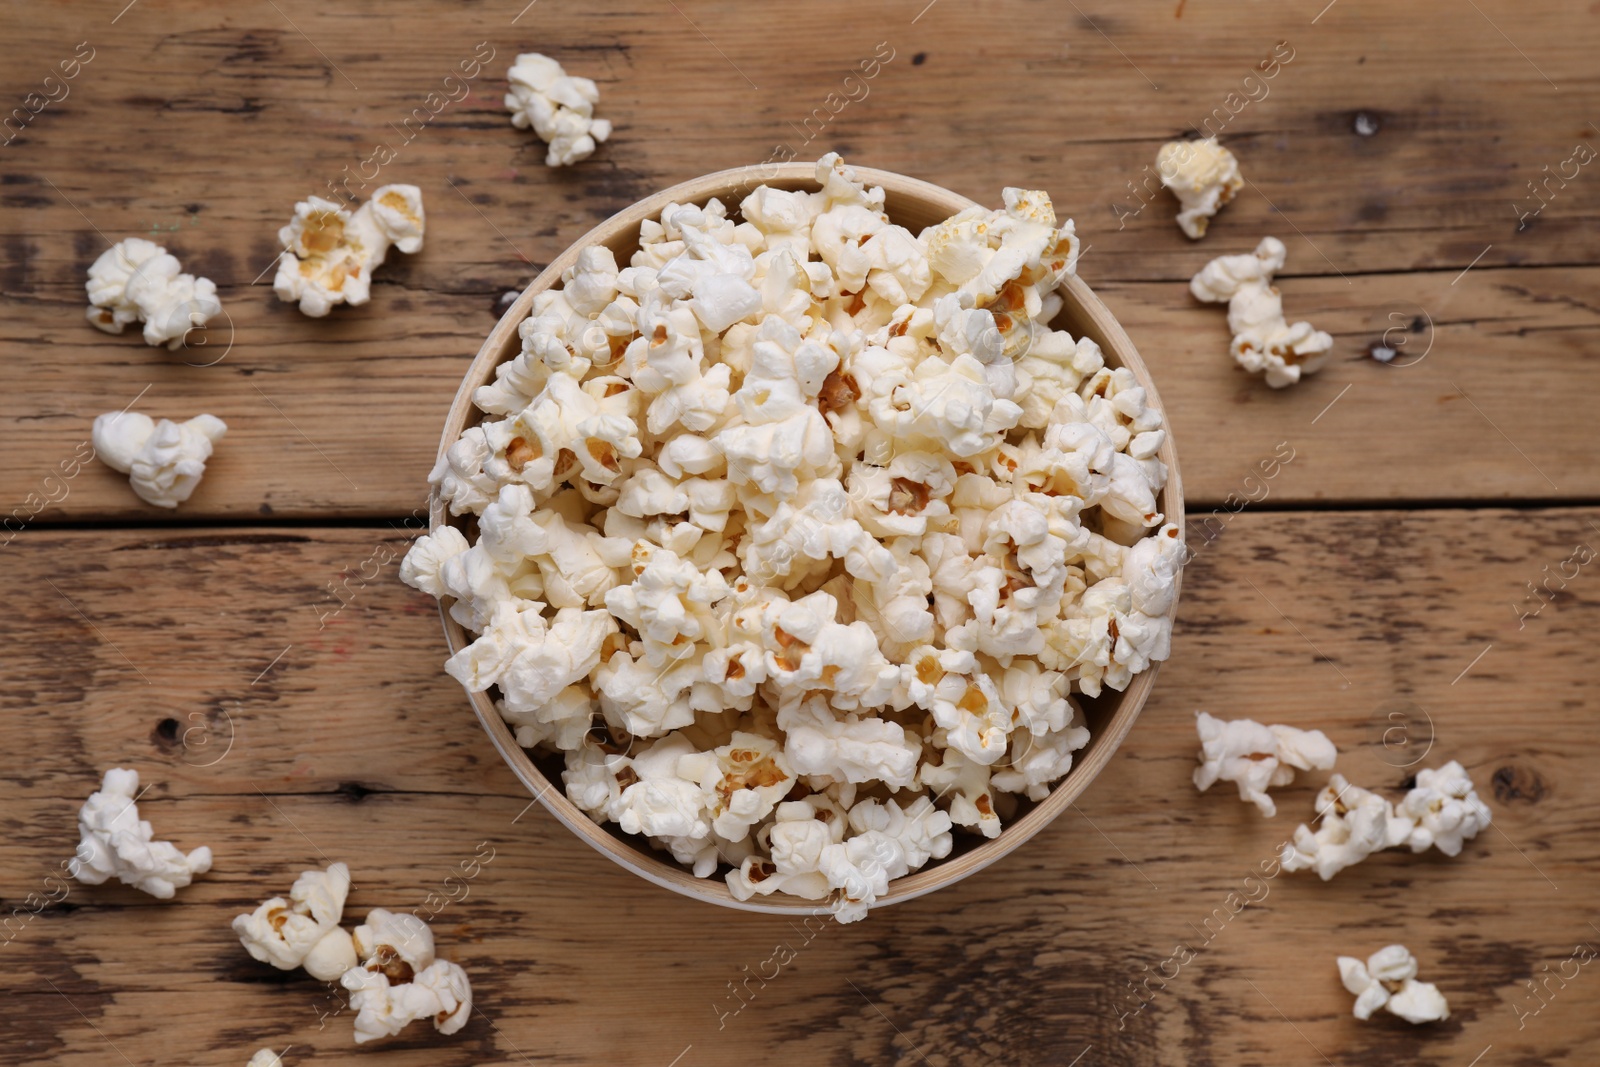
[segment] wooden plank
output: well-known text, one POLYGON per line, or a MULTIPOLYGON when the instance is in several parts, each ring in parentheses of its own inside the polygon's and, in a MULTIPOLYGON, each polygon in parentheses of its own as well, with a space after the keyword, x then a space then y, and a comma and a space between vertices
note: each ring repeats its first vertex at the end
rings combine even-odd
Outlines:
MULTIPOLYGON (((1551 398, 1600 394, 1600 361, 1593 358, 1600 321, 1600 268, 1477 269, 1455 282, 1445 273, 1284 280, 1288 312, 1336 335, 1334 358, 1323 371, 1289 390, 1273 391, 1232 365, 1224 309, 1197 303, 1175 282, 1104 285, 1099 292, 1129 331, 1154 374, 1174 427, 1188 499, 1201 508, 1261 494, 1241 481, 1284 441, 1297 458, 1268 487, 1273 502, 1401 500, 1582 499, 1600 496, 1600 470, 1591 462, 1597 437, 1587 406, 1551 398), (1402 354, 1388 367, 1370 358, 1369 346, 1386 341, 1402 354)), ((218 414, 231 426, 195 496, 177 512, 179 519, 403 515, 425 506, 426 483, 446 411, 473 352, 494 322, 481 296, 417 293, 414 313, 315 323, 276 303, 237 302, 238 341, 225 360, 212 368, 191 369, 134 342, 89 331, 94 356, 66 361, 54 347, 28 343, 14 321, 0 327, 21 342, 0 407, 9 428, 0 449, 0 499, 13 531, 29 521, 94 520, 171 521, 171 514, 140 504, 122 477, 99 463, 77 464, 94 415, 125 406, 147 388, 139 408, 160 415, 218 414), (429 323, 442 324, 443 335, 423 336, 429 323), (352 410, 352 390, 371 406, 352 410)))
POLYGON ((1442 416, 1414 421, 1373 403, 1369 421, 1331 425, 1339 449, 1365 450, 1339 474, 1308 463, 1280 499, 1594 498, 1593 466, 1554 443, 1592 440, 1574 408, 1551 413, 1542 396, 1592 386, 1594 276, 1586 271, 1494 268, 1593 263, 1600 187, 1586 169, 1541 189, 1549 204, 1520 231, 1513 201, 1536 205, 1526 182, 1556 172, 1594 132, 1572 102, 1591 75, 1590 43, 1563 12, 1512 11, 1497 2, 1458 12, 1344 0, 1313 24, 1308 14, 1167 3, 1041 19, 1033 7, 999 5, 984 24, 1030 28, 981 40, 949 4, 868 26, 844 3, 815 3, 784 18, 782 55, 771 49, 772 17, 726 4, 571 9, 467 10, 440 19, 419 2, 385 5, 381 16, 295 3, 226 14, 191 0, 122 13, 57 5, 13 19, 19 64, 6 89, 19 102, 87 38, 95 56, 0 154, 0 203, 9 211, 0 301, 7 355, 0 379, 0 515, 164 521, 98 467, 62 490, 45 480, 75 453, 93 416, 132 401, 160 415, 213 411, 234 427, 185 517, 405 515, 420 503, 440 419, 466 362, 494 322, 499 300, 600 219, 670 182, 767 159, 781 140, 801 158, 837 147, 860 162, 913 174, 993 204, 1006 184, 1048 187, 1090 245, 1082 273, 1128 315, 1146 358, 1203 368, 1195 395, 1183 370, 1167 372, 1196 502, 1221 502, 1256 455, 1350 381, 1328 371, 1313 389, 1282 398, 1228 370, 1219 315, 1190 309, 1179 283, 1213 255, 1246 249, 1268 231, 1289 242, 1289 309, 1339 333, 1340 355, 1353 358, 1401 316, 1436 312, 1457 293, 1444 329, 1515 320, 1516 336, 1452 337, 1455 378, 1559 488, 1531 474, 1490 428, 1435 384, 1394 402, 1442 416), (374 178, 422 186, 432 222, 425 251, 384 267, 371 304, 310 322, 268 292, 276 233, 297 198, 321 191, 393 141, 399 154, 374 178), (84 273, 108 240, 153 236, 219 285, 228 315, 186 359, 94 331, 80 319, 84 273), (1158 142, 1204 120, 1283 39, 1296 56, 1223 129, 1253 182, 1198 246, 1178 234, 1166 194, 1130 216, 1158 142), (571 170, 547 171, 537 139, 508 125, 499 97, 510 56, 537 45, 599 82, 617 133, 595 158, 571 170), (804 122, 882 40, 894 55, 811 142, 804 122), (423 123, 400 124, 484 43, 495 53, 466 96, 423 123), (1357 111, 1379 124, 1369 137, 1352 130, 1357 111), (1373 480, 1373 457, 1406 455, 1373 480), (1484 463, 1467 478, 1455 462, 1465 454, 1484 463))
POLYGON ((0 894, 9 915, 72 851, 75 809, 106 765, 135 765, 153 787, 140 808, 164 837, 216 850, 216 869, 167 905, 120 887, 76 887, 16 933, 0 988, 9 1062, 104 1063, 111 1043, 130 1061, 240 1062, 260 1044, 295 1045, 287 1060, 349 1057, 349 1025, 315 982, 254 965, 231 940, 228 919, 325 856, 351 861, 357 885, 351 908, 416 907, 487 840, 495 858, 435 920, 441 950, 470 970, 482 1011, 454 1041, 418 1029, 384 1054, 396 1064, 567 1062, 747 1063, 782 1044, 786 1058, 805 1062, 1066 1063, 1092 1045, 1084 1064, 1275 1063, 1331 1061, 1466 1064, 1492 1043, 1496 1062, 1587 1064, 1600 1035, 1583 976, 1552 990, 1538 1016, 1523 980, 1559 969, 1579 942, 1597 944, 1584 888, 1596 875, 1595 695, 1587 664, 1599 605, 1585 590, 1594 566, 1560 565, 1600 535, 1600 510, 1238 514, 1189 566, 1173 655, 1133 736, 1077 806, 1019 852, 955 887, 809 938, 780 919, 714 910, 647 885, 594 855, 519 792, 438 666, 443 647, 430 601, 396 583, 390 563, 323 630, 313 607, 322 582, 400 542, 388 529, 49 532, 25 534, 9 547, 15 606, 0 625, 10 665, 0 689, 13 753, 28 753, 28 771, 0 781, 0 894), (1341 771, 1394 797, 1431 732, 1424 766, 1461 759, 1495 812, 1495 824, 1455 858, 1385 853, 1325 884, 1302 874, 1245 882, 1310 809, 1319 774, 1279 791, 1280 816, 1268 821, 1222 789, 1192 792, 1195 708, 1327 730, 1341 748, 1341 771), (1452 1021, 1433 1028, 1353 1021, 1332 958, 1404 940, 1452 1001, 1452 1021), (1181 942, 1195 953, 1137 1015, 1128 988, 1161 967, 1181 942), (728 984, 765 969, 782 942, 797 954, 735 1014, 728 984), (1526 587, 1547 565, 1554 599, 1534 616, 1526 587), (187 712, 234 706, 184 745, 187 712), (215 754, 230 720, 237 741, 221 760, 215 754), (1232 915, 1230 892, 1257 898, 1232 915))
POLYGON ((1304 319, 1334 335, 1334 349, 1324 370, 1285 390, 1272 390, 1237 368, 1230 357, 1225 308, 1195 301, 1184 286, 1119 284, 1102 288, 1102 297, 1135 339, 1156 381, 1173 427, 1188 498, 1195 508, 1237 507, 1242 500, 1278 504, 1588 499, 1600 491, 1592 456, 1600 440, 1587 402, 1550 403, 1552 395, 1600 396, 1600 270, 1563 268, 1481 271, 1288 280, 1280 283, 1290 321, 1304 319), (1294 455, 1272 480, 1260 479, 1261 461, 1294 455), (1370 355, 1381 344, 1398 353, 1387 365, 1370 355))
MULTIPOLYGON (((590 223, 671 182, 766 159, 780 143, 802 158, 836 147, 865 164, 908 172, 989 202, 1003 184, 1042 183, 1088 230, 1121 232, 1119 279, 1187 276, 1207 253, 1178 236, 1165 198, 1118 229, 1160 141, 1195 129, 1237 144, 1254 183, 1216 224, 1232 236, 1256 234, 1276 214, 1287 217, 1329 260, 1306 272, 1346 274, 1464 266, 1490 241, 1500 246, 1484 264, 1589 262, 1600 187, 1577 162, 1563 169, 1577 142, 1594 138, 1580 93, 1593 77, 1589 36, 1565 11, 1518 10, 1500 0, 1467 11, 1344 0, 1315 22, 1300 8, 1266 11, 1150 3, 1048 17, 1016 1, 993 8, 990 25, 1027 24, 1028 32, 976 37, 958 9, 911 4, 868 25, 842 0, 811 1, 785 21, 777 50, 771 17, 726 2, 683 5, 669 18, 646 2, 591 10, 465 11, 443 20, 418 0, 383 6, 383 23, 363 11, 293 3, 218 16, 198 0, 130 11, 116 22, 64 8, 17 20, 18 45, 41 80, 87 36, 96 57, 8 147, 14 206, 33 212, 26 236, 71 232, 91 246, 94 230, 62 200, 65 193, 105 232, 171 227, 208 236, 202 266, 239 285, 266 264, 287 203, 361 163, 384 138, 402 138, 381 180, 410 175, 432 193, 448 174, 495 216, 509 243, 486 228, 437 230, 434 279, 464 280, 459 263, 504 270, 512 242, 537 261, 590 223), (510 128, 499 100, 511 55, 541 46, 597 81, 619 133, 589 165, 552 175, 541 166, 542 145, 510 128), (457 67, 483 41, 494 55, 465 98, 442 109, 408 142, 402 122, 457 67), (887 60, 861 88, 842 81, 882 41, 887 60), (211 167, 221 140, 241 181, 217 183, 211 167), (1514 201, 1550 206, 1519 233, 1514 201), (1526 182, 1578 172, 1534 199, 1526 182), (94 169, 80 168, 83 144, 97 144, 94 169), (1357 133, 1355 114, 1373 119, 1374 133, 1357 133)), ((8 87, 17 99, 38 88, 20 66, 8 87)), ((61 252, 41 250, 34 268, 52 268, 61 252)))

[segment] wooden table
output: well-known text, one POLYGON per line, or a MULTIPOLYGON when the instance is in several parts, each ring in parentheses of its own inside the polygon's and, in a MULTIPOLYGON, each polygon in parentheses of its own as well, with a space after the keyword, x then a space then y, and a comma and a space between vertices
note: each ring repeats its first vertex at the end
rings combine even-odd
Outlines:
POLYGON ((0 979, 0 1063, 242 1064, 256 1047, 290 1045, 287 1063, 395 1064, 1591 1064, 1600 1059, 1600 976, 1567 961, 1599 941, 1594 568, 1562 564, 1600 538, 1597 7, 1509 2, 6 4, 4 106, 49 102, 0 152, 4 212, 0 507, 8 530, 0 705, 7 709, 0 894, 11 925, 0 979), (589 227, 650 190, 787 149, 841 152, 996 204, 1003 184, 1048 189, 1085 236, 1081 273, 1123 320, 1162 386, 1183 461, 1194 543, 1172 658, 1134 734, 1078 806, 1027 847, 951 890, 808 936, 784 919, 727 913, 672 896, 608 864, 528 801, 441 670, 442 636, 433 602, 398 583, 392 563, 370 579, 380 546, 398 550, 415 531, 440 421, 506 293, 589 227), (1307 874, 1246 882, 1311 809, 1319 775, 1281 791, 1273 821, 1229 794, 1192 790, 1194 709, 1326 729, 1350 778, 1395 796, 1415 767, 1459 759, 1494 810, 1494 824, 1460 855, 1379 855, 1325 885, 1307 874), (353 1055, 348 1016, 320 983, 246 958, 227 927, 301 870, 337 858, 357 882, 348 912, 417 907, 466 861, 492 852, 468 890, 434 921, 441 952, 471 972, 480 1013, 452 1040, 424 1026, 353 1055), (294 201, 356 171, 380 143, 398 151, 379 179, 421 185, 430 218, 426 249, 385 266, 369 305, 305 319, 269 292, 276 233, 294 201), (1282 237, 1290 250, 1281 284, 1291 317, 1305 317, 1336 337, 1322 373, 1281 393, 1231 365, 1220 310, 1193 303, 1183 283, 1207 258, 1282 237), (75 815, 110 766, 135 766, 159 837, 215 849, 217 865, 174 903, 118 886, 75 886, 38 908, 76 840, 75 815), (82 322, 84 271, 109 242, 139 234, 218 284, 229 318, 176 356, 82 322), (63 480, 95 414, 213 412, 231 427, 199 492, 175 514, 140 505, 124 478, 93 462, 63 480), (565 171, 501 107, 505 70, 517 51, 544 50, 599 83, 617 134, 591 161, 565 171), (1243 161, 1247 188, 1200 242, 1187 241, 1168 197, 1144 190, 1159 143, 1209 120, 1243 161), (1390 1016, 1360 1023, 1333 958, 1402 940, 1451 1001, 1446 1023, 1414 1028, 1390 1016), (445 76, 481 51, 469 96, 405 125, 445 76), (865 96, 833 114, 828 94, 885 42, 865 96), (786 942, 797 953, 777 977, 732 997, 786 942), (1245 498, 1258 461, 1292 450, 1293 460, 1245 498), (1193 953, 1169 981, 1151 977, 1184 944, 1193 953), (1276 78, 1246 79, 1279 49, 1276 78), (1401 354, 1390 366, 1369 356, 1385 340, 1401 354))

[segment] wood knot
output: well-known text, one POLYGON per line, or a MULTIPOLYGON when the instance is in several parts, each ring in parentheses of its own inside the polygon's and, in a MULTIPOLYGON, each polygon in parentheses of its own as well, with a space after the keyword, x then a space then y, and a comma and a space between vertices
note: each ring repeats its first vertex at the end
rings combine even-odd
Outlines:
POLYGON ((1544 798, 1548 791, 1538 774, 1530 769, 1508 764, 1496 770, 1490 779, 1495 798, 1502 803, 1509 803, 1520 800, 1535 804, 1544 798))
POLYGON ((337 788, 337 792, 353 803, 358 803, 366 797, 375 791, 353 781, 348 781, 340 784, 337 788))

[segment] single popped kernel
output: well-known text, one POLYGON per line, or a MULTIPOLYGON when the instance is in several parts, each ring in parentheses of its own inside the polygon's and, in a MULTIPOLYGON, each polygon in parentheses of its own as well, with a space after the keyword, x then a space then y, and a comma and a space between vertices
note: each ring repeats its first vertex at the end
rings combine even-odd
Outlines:
POLYGON ((1303 321, 1291 325, 1285 320, 1281 295, 1272 281, 1285 262, 1286 250, 1280 240, 1266 236, 1251 254, 1223 256, 1210 261, 1190 282, 1191 293, 1200 301, 1229 303, 1229 326, 1234 334, 1231 350, 1237 363, 1248 372, 1264 372, 1265 381, 1271 388, 1282 388, 1300 381, 1303 375, 1317 371, 1327 362, 1333 338, 1303 321))

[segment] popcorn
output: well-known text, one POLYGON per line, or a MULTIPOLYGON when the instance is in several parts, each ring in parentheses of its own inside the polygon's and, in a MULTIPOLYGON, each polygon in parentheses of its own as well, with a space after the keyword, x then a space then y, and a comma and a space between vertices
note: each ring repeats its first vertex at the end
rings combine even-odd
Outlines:
POLYGON ((97 455, 111 468, 130 475, 130 486, 141 499, 158 507, 173 508, 190 498, 203 475, 214 445, 228 430, 222 419, 205 413, 178 424, 164 418, 158 422, 143 414, 125 411, 96 416, 91 437, 97 455))
POLYGON ((263 1048, 253 1054, 245 1067, 283 1067, 283 1063, 278 1054, 269 1048, 263 1048))
MULTIPOLYGON (((729 743, 714 750, 715 766, 706 768, 714 775, 713 790, 716 798, 711 805, 713 830, 719 837, 734 841, 742 840, 751 829, 767 817, 795 784, 796 776, 787 766, 781 746, 771 738, 735 730, 729 743)), ((707 763, 702 755, 693 758, 694 767, 707 763)), ((686 763, 680 760, 680 770, 686 763)))
POLYGON ((1393 944, 1376 951, 1364 961, 1353 957, 1339 956, 1337 962, 1341 981, 1346 989, 1357 996, 1353 1011, 1356 1018, 1366 1020, 1381 1007, 1413 1024, 1445 1020, 1449 1017, 1448 1004, 1434 984, 1416 981, 1418 962, 1403 945, 1393 944))
POLYGON ((1313 868, 1325 882, 1340 870, 1359 862, 1375 852, 1398 844, 1411 829, 1408 822, 1395 816, 1392 803, 1379 796, 1347 782, 1342 775, 1335 773, 1316 799, 1316 809, 1322 817, 1322 824, 1314 835, 1305 824, 1297 828, 1291 842, 1285 846, 1281 858, 1283 869, 1289 871, 1313 868))
POLYGON ((1281 295, 1272 283, 1274 275, 1283 267, 1286 251, 1283 243, 1274 237, 1265 237, 1252 254, 1224 256, 1212 260, 1191 279, 1190 290, 1197 300, 1229 304, 1229 326, 1233 333, 1232 352, 1239 365, 1251 373, 1264 371, 1268 386, 1280 389, 1298 382, 1303 375, 1318 371, 1327 360, 1332 344, 1331 336, 1303 321, 1289 325, 1284 318, 1281 295))
POLYGON ((903 809, 896 801, 865 800, 850 810, 850 826, 858 832, 840 844, 829 845, 823 849, 818 868, 838 895, 833 913, 841 923, 863 919, 874 900, 888 891, 888 882, 922 866, 932 859, 948 856, 953 844, 950 815, 936 809, 929 798, 921 797, 903 809))
POLYGON ((1210 219, 1244 187, 1236 158, 1213 137, 1202 140, 1168 142, 1158 151, 1157 166, 1163 185, 1177 197, 1181 206, 1177 219, 1178 225, 1190 239, 1197 240, 1205 235, 1210 219))
POLYGON ((232 927, 250 956, 284 971, 303 966, 312 977, 331 982, 357 963, 357 956, 350 934, 338 926, 351 882, 347 865, 335 862, 324 871, 311 870, 303 872, 293 885, 289 900, 277 896, 262 903, 253 913, 237 915, 232 927))
POLYGON ((921 747, 916 738, 895 722, 849 715, 842 720, 835 717, 823 696, 798 700, 779 710, 778 725, 787 733, 785 752, 792 767, 800 774, 823 775, 845 782, 881 781, 893 788, 910 786, 916 775, 921 747))
POLYGON ((153 346, 165 345, 173 351, 183 346, 188 331, 205 325, 208 320, 222 311, 213 281, 181 272, 179 261, 164 248, 144 239, 128 238, 100 255, 90 268, 86 287, 90 303, 87 312, 88 322, 107 333, 120 334, 128 323, 142 322, 145 342, 153 346))
POLYGON ((974 828, 986 838, 997 837, 1001 829, 1001 821, 994 807, 993 795, 990 789, 991 769, 985 765, 967 758, 961 751, 951 748, 943 751, 941 763, 924 762, 919 773, 919 781, 941 797, 951 795, 948 813, 953 825, 974 828))
POLYGON ((1315 833, 1302 824, 1282 853, 1284 870, 1315 869, 1323 880, 1379 850, 1406 845, 1416 854, 1435 846, 1450 857, 1459 854, 1465 842, 1490 823, 1493 814, 1477 795, 1463 767, 1454 760, 1437 769, 1423 769, 1416 774, 1416 786, 1396 805, 1334 774, 1316 801, 1323 822, 1315 833))
POLYGON ((353 213, 337 203, 315 196, 296 204, 294 219, 279 230, 279 242, 284 246, 273 288, 282 301, 298 302, 300 311, 310 317, 324 317, 337 304, 361 305, 369 300, 372 272, 384 262, 391 245, 407 255, 421 250, 426 223, 420 190, 414 185, 392 184, 377 188, 370 199, 353 213))
POLYGON ((841 922, 857 919, 900 877, 950 853, 953 829, 989 837, 1058 784, 1090 737, 1074 697, 1122 687, 1168 653, 1183 541, 1156 506, 1166 480, 1164 419, 1129 370, 1106 367, 1098 345, 1047 326, 1063 305, 1056 288, 1075 267, 1078 237, 1041 192, 1007 188, 1001 211, 974 208, 916 234, 888 219, 884 196, 832 154, 817 162, 815 191, 757 189, 742 200, 737 222, 723 203, 671 204, 640 226, 638 249, 621 265, 607 249, 585 249, 518 328, 522 347, 473 398, 487 417, 448 446, 429 479, 450 512, 477 520, 418 539, 400 570, 405 582, 439 597, 475 639, 446 665, 472 691, 498 688, 497 708, 522 745, 562 754, 566 796, 593 819, 645 840, 703 878, 721 874, 738 900, 779 893, 830 903, 841 922))
POLYGON ((540 138, 548 143, 546 165, 550 167, 569 165, 591 156, 598 145, 609 137, 613 127, 608 120, 593 118, 593 110, 599 99, 599 90, 591 79, 569 76, 557 61, 537 53, 519 54, 508 74, 510 91, 505 98, 505 105, 512 113, 512 124, 521 130, 532 127, 540 138))
POLYGON ((136 804, 140 777, 135 770, 115 768, 104 773, 100 789, 91 795, 80 810, 78 822, 81 839, 68 869, 75 879, 87 885, 100 885, 113 877, 159 899, 171 899, 177 890, 190 884, 194 875, 208 872, 212 863, 211 849, 202 845, 185 855, 169 842, 153 840, 151 823, 140 820, 136 804))
POLYGON ((1265 790, 1270 786, 1288 785, 1293 779, 1295 770, 1332 769, 1337 753, 1331 741, 1320 730, 1305 731, 1282 725, 1266 726, 1248 719, 1225 721, 1198 710, 1196 724, 1202 746, 1201 763, 1193 775, 1196 788, 1203 792, 1220 779, 1236 783, 1242 800, 1253 802, 1266 817, 1276 815, 1275 803, 1265 790))
POLYGON ((356 1044, 398 1034, 411 1021, 430 1017, 439 1033, 452 1034, 464 1027, 472 1009, 471 985, 463 969, 451 962, 434 959, 434 942, 430 928, 418 918, 377 908, 368 913, 367 922, 355 929, 352 942, 361 962, 342 973, 340 984, 352 992, 349 1005, 358 1011, 354 1023, 356 1044))
POLYGON ((1385 1006, 1392 1013, 1414 1024, 1419 1024, 1447 1019, 1449 1012, 1447 1001, 1434 984, 1408 979, 1402 983, 1401 988, 1391 995, 1385 1006))
POLYGON ((1397 806, 1397 815, 1412 820, 1414 825, 1404 842, 1414 852, 1426 851, 1430 847, 1436 847, 1447 856, 1459 855, 1465 840, 1472 838, 1492 821, 1491 812, 1477 794, 1462 765, 1454 760, 1440 768, 1420 770, 1416 776, 1416 784, 1397 806))
POLYGON ((444 668, 471 692, 479 692, 498 684, 510 710, 533 709, 551 700, 564 688, 588 676, 600 662, 601 650, 608 635, 617 631, 617 622, 606 612, 563 608, 557 611, 553 620, 545 620, 539 601, 506 601, 499 603, 480 638, 450 658, 444 668))

